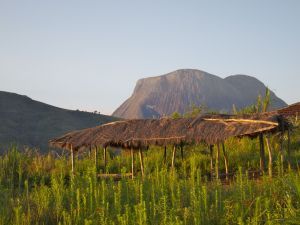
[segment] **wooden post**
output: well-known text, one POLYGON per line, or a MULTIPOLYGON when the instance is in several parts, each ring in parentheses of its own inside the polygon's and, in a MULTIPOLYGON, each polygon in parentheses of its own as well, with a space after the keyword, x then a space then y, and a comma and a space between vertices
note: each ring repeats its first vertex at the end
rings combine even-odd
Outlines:
POLYGON ((176 150, 176 146, 174 145, 172 157, 172 161, 171 166, 173 170, 175 168, 175 164, 176 150))
POLYGON ((228 179, 229 172, 228 163, 228 157, 226 151, 224 142, 223 141, 222 145, 224 160, 225 165, 226 179, 228 179))
POLYGON ((287 130, 288 140, 288 147, 287 151, 288 159, 288 164, 290 170, 291 168, 291 161, 290 163, 291 159, 291 148, 290 144, 291 146, 290 133, 290 128, 289 126, 287 130))
POLYGON ((216 159, 215 168, 216 166, 216 178, 219 179, 219 162, 220 150, 220 146, 218 142, 217 146, 216 159))
POLYGON ((284 167, 284 146, 283 142, 284 136, 283 131, 282 131, 280 139, 280 168, 282 173, 283 173, 284 167))
POLYGON ((97 163, 98 165, 97 160, 98 150, 96 145, 94 153, 95 154, 95 158, 94 161, 95 159, 95 163, 96 173, 98 171, 97 168, 97 163))
POLYGON ((72 145, 71 146, 71 167, 72 175, 74 172, 74 151, 72 145))
POLYGON ((211 176, 211 180, 213 177, 213 169, 214 171, 213 164, 213 150, 214 146, 212 145, 209 146, 210 150, 210 164, 211 176))
POLYGON ((282 123, 281 127, 281 131, 280 144, 280 151, 281 171, 283 174, 284 170, 284 127, 283 122, 280 123, 282 123))
POLYGON ((269 139, 270 138, 266 137, 266 143, 268 152, 269 158, 268 168, 269 176, 272 177, 272 165, 273 161, 272 154, 272 150, 270 144, 269 139))
POLYGON ((266 163, 265 156, 264 143, 263 134, 261 133, 259 134, 260 150, 260 168, 261 172, 264 172, 265 171, 265 167, 266 163))
POLYGON ((103 157, 105 158, 103 158, 104 162, 104 172, 106 173, 107 159, 107 147, 104 147, 103 157))
POLYGON ((165 145, 164 150, 164 164, 166 164, 167 160, 167 147, 165 145))
POLYGON ((181 144, 180 148, 181 152, 181 156, 182 162, 184 160, 184 156, 183 147, 181 144))
POLYGON ((139 150, 140 166, 141 168, 142 177, 144 177, 144 169, 143 154, 141 148, 139 150))
POLYGON ((132 147, 131 149, 131 165, 132 179, 134 178, 134 151, 132 147))
POLYGON ((90 145, 89 152, 89 159, 91 159, 91 155, 92 147, 90 145))

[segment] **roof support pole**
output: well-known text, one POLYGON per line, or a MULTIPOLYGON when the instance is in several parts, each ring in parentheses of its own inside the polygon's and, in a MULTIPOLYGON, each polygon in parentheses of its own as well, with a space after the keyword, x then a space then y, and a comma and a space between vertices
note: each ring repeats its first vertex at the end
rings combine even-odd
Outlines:
POLYGON ((184 160, 184 156, 183 147, 181 144, 180 148, 181 152, 181 156, 182 162, 184 160))
POLYGON ((283 143, 284 139, 284 132, 282 129, 281 133, 280 142, 280 165, 281 173, 283 173, 284 169, 284 141, 283 143))
POLYGON ((288 160, 288 164, 290 170, 291 168, 291 161, 290 163, 291 159, 291 145, 290 132, 290 128, 289 126, 287 130, 288 140, 288 146, 287 150, 288 160))
POLYGON ((268 168, 268 172, 270 177, 272 177, 273 173, 272 166, 273 162, 272 151, 270 144, 269 137, 264 138, 266 139, 266 144, 269 157, 268 168))
POLYGON ((91 159, 91 157, 92 147, 90 145, 89 150, 89 159, 91 159))
POLYGON ((106 172, 107 162, 107 147, 104 147, 103 152, 104 167, 104 171, 106 174, 107 170, 106 172))
POLYGON ((281 130, 280 145, 280 151, 281 171, 283 174, 284 170, 284 131, 285 131, 283 122, 281 122, 281 130))
POLYGON ((134 178, 134 151, 132 147, 131 149, 131 165, 132 179, 134 178))
POLYGON ((172 161, 171 166, 173 170, 175 168, 175 164, 176 150, 176 145, 174 145, 173 150, 172 157, 172 161))
POLYGON ((216 166, 216 178, 219 179, 219 162, 220 150, 220 146, 218 142, 217 146, 216 159, 215 168, 216 166))
POLYGON ((98 169, 97 171, 97 163, 98 165, 97 160, 98 150, 96 145, 94 152, 95 168, 97 174, 98 169))
POLYGON ((74 160, 75 160, 74 155, 74 151, 72 145, 71 146, 71 171, 73 175, 74 173, 74 163, 75 165, 74 160))
POLYGON ((226 180, 228 180, 229 176, 228 178, 229 173, 228 162, 228 157, 226 151, 225 145, 223 141, 222 146, 223 153, 224 159, 225 168, 226 176, 226 180))
POLYGON ((141 147, 139 150, 140 165, 141 169, 142 177, 144 177, 144 168, 143 155, 141 147))
POLYGON ((168 147, 164 146, 164 164, 166 164, 167 160, 167 148, 168 147))
POLYGON ((264 142, 263 135, 262 133, 259 134, 260 150, 260 168, 261 172, 264 172, 265 170, 266 161, 265 156, 264 142))
POLYGON ((212 145, 209 146, 210 150, 210 166, 211 180, 213 177, 214 166, 213 163, 213 150, 214 146, 212 145))

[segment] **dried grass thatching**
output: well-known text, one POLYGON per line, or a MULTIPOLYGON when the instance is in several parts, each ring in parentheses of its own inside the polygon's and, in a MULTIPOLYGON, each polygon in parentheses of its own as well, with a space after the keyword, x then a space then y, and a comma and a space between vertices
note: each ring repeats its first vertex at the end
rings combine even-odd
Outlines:
POLYGON ((50 145, 54 147, 65 148, 70 149, 71 145, 74 150, 82 148, 101 146, 103 147, 110 146, 126 148, 144 148, 150 145, 156 145, 163 146, 172 144, 173 145, 185 143, 198 143, 203 142, 209 144, 215 144, 223 141, 230 137, 254 136, 263 132, 273 132, 277 130, 282 119, 279 115, 262 115, 240 116, 218 115, 205 115, 194 118, 188 118, 172 119, 168 118, 158 119, 142 119, 119 121, 79 131, 75 131, 50 141, 50 145))

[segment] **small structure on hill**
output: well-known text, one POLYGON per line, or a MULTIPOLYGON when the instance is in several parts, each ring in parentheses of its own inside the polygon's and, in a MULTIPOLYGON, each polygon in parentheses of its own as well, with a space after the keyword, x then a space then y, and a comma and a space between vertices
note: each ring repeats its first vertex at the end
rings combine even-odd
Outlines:
MULTIPOLYGON (((144 174, 143 157, 143 151, 151 145, 163 146, 165 151, 164 157, 166 157, 166 146, 170 145, 174 146, 172 154, 172 167, 174 167, 176 150, 179 146, 183 157, 183 146, 186 144, 193 144, 204 143, 208 145, 210 149, 211 159, 211 171, 213 171, 213 150, 215 145, 217 146, 215 167, 216 165, 216 177, 219 178, 219 169, 218 169, 220 153, 220 145, 222 145, 226 172, 226 176, 228 176, 228 160, 224 143, 228 138, 235 137, 243 137, 247 136, 252 138, 259 137, 260 143, 260 168, 262 171, 266 169, 265 151, 263 135, 266 133, 283 133, 289 130, 290 125, 285 117, 295 115, 295 111, 300 113, 300 104, 290 106, 294 109, 292 114, 288 107, 274 112, 262 114, 236 116, 238 115, 203 115, 196 118, 186 118, 172 119, 168 118, 158 119, 145 119, 127 120, 114 122, 92 128, 71 132, 61 137, 48 141, 52 147, 64 148, 71 151, 72 171, 74 171, 74 154, 82 149, 94 149, 97 156, 97 149, 101 146, 104 150, 104 164, 106 167, 106 152, 108 146, 117 147, 130 150, 132 159, 132 178, 134 175, 134 170, 133 165, 134 161, 134 152, 138 150, 140 159, 142 176, 144 174)), ((269 155, 269 173, 271 173, 272 154, 270 150, 268 140, 267 144, 269 155)), ((283 148, 281 153, 283 161, 283 148)))

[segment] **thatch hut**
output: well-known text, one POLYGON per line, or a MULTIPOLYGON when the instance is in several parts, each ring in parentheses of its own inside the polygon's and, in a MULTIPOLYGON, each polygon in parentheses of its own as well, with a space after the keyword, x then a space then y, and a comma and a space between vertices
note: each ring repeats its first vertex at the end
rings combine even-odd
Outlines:
MULTIPOLYGON (((286 126, 285 120, 278 114, 266 115, 259 114, 255 115, 234 116, 230 115, 203 115, 196 118, 188 118, 172 119, 168 118, 158 119, 140 119, 119 121, 79 131, 75 131, 50 141, 50 145, 55 147, 71 149, 72 157, 75 151, 85 148, 91 149, 92 148, 103 147, 106 155, 106 149, 108 146, 119 147, 125 149, 130 149, 133 157, 133 150, 139 150, 140 158, 142 162, 142 150, 151 145, 165 146, 170 145, 174 145, 172 161, 172 167, 174 165, 176 146, 181 146, 186 143, 207 143, 211 148, 211 153, 213 145, 217 144, 219 153, 219 144, 224 143, 225 140, 231 137, 239 137, 248 136, 255 137, 260 136, 261 148, 261 155, 262 159, 261 167, 265 168, 264 149, 262 138, 262 134, 268 132, 277 132, 281 128, 286 126)), ((224 156, 226 150, 223 148, 224 156)), ((143 173, 143 167, 141 164, 141 169, 143 173)))

